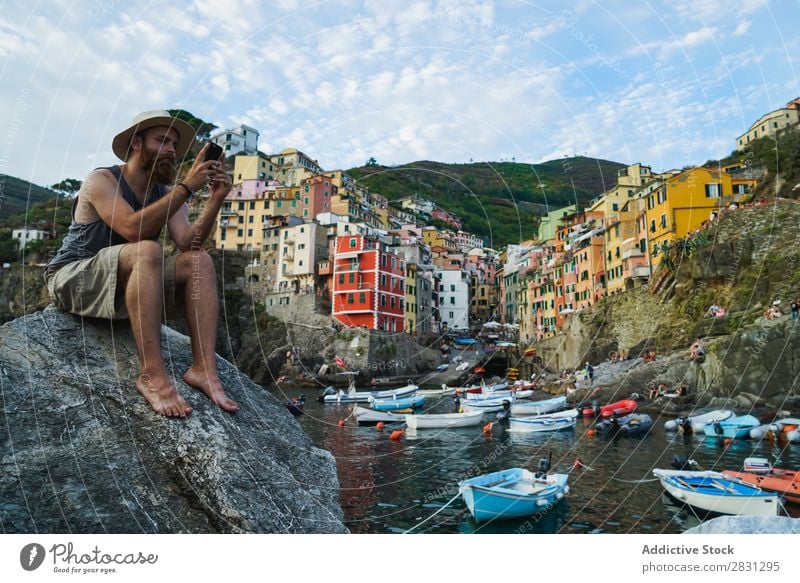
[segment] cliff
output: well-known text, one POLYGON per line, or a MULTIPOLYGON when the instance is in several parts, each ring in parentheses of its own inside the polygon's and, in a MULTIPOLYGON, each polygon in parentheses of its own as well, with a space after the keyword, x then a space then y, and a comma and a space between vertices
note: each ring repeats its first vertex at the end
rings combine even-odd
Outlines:
POLYGON ((200 393, 188 387, 179 379, 191 362, 189 338, 166 327, 162 328, 162 344, 169 372, 194 411, 188 419, 167 419, 153 413, 133 385, 138 363, 129 325, 83 319, 49 309, 17 319, 0 327, 0 386, 4 419, 0 431, 0 524, 4 533, 220 533, 243 532, 274 533, 319 533, 344 532, 335 462, 329 453, 315 447, 283 405, 226 361, 218 357, 219 372, 229 395, 240 403, 242 409, 234 415, 225 414, 200 393))

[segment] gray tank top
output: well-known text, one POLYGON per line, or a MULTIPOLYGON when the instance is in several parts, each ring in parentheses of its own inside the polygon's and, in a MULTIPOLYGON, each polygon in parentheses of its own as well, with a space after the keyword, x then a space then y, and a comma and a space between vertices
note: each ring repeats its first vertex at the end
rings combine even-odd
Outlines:
MULTIPOLYGON (((45 278, 49 277, 61 267, 72 262, 93 257, 103 248, 130 242, 114 231, 101 219, 85 224, 76 223, 75 214, 80 195, 73 200, 72 215, 72 221, 59 249, 45 268, 45 278)), ((118 181, 118 188, 126 202, 136 211, 162 198, 168 191, 166 186, 156 184, 146 198, 144 206, 139 202, 131 188, 123 177, 119 166, 113 166, 104 169, 109 170, 118 181)), ((160 232, 149 239, 153 240, 159 240, 160 232)))

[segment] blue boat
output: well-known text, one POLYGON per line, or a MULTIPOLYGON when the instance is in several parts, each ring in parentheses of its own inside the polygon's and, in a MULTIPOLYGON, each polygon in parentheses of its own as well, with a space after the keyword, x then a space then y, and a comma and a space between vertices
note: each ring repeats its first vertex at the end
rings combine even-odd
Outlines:
POLYGON ((705 435, 709 437, 722 437, 732 439, 746 439, 750 438, 750 430, 761 425, 760 421, 755 417, 751 415, 745 415, 730 418, 725 420, 705 425, 704 430, 705 435))
MULTIPOLYGON (((459 490, 469 511, 478 523, 499 519, 527 518, 543 512, 559 502, 569 491, 567 474, 549 474, 541 471, 534 473, 523 468, 513 468, 487 474, 459 482, 459 490)), ((543 461, 549 469, 549 462, 544 458, 540 463, 540 469, 543 461)))
POLYGON ((718 472, 681 470, 654 469, 653 472, 669 495, 678 501, 706 512, 717 514, 766 516, 776 516, 779 510, 778 495, 739 481, 730 479, 718 472))
POLYGON ((413 396, 409 397, 396 399, 371 399, 370 401, 372 409, 378 411, 394 411, 406 409, 413 409, 420 408, 424 405, 426 397, 422 396, 413 396))

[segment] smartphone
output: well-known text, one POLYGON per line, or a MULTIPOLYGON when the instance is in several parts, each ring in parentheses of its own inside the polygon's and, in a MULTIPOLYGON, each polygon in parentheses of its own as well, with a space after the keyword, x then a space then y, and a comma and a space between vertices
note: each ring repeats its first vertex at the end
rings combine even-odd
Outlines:
POLYGON ((204 162, 211 161, 215 161, 219 160, 220 156, 222 155, 223 151, 222 147, 215 143, 209 142, 209 146, 207 150, 204 158, 204 162))

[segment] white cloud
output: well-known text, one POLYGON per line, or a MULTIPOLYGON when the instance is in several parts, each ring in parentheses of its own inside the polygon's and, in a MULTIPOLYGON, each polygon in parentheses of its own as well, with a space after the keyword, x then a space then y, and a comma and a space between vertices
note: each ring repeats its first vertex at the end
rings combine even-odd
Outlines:
POLYGON ((733 33, 733 36, 738 37, 747 34, 752 25, 751 21, 747 20, 742 20, 737 26, 733 33))

